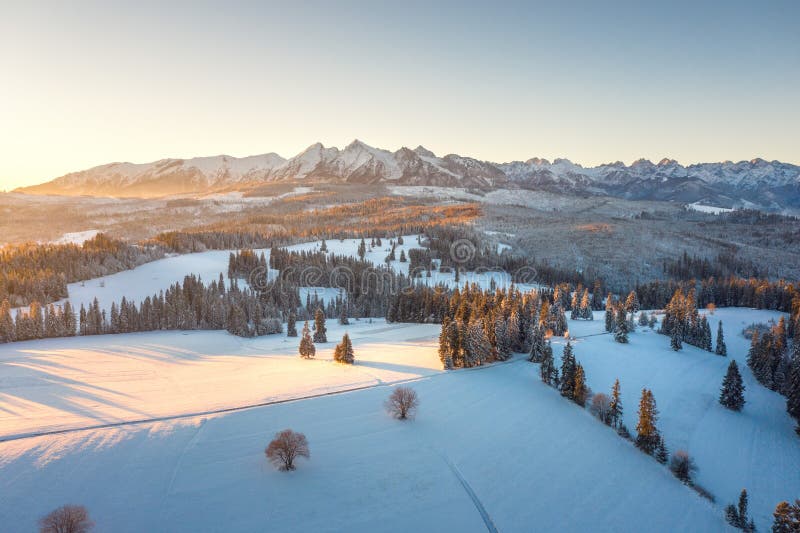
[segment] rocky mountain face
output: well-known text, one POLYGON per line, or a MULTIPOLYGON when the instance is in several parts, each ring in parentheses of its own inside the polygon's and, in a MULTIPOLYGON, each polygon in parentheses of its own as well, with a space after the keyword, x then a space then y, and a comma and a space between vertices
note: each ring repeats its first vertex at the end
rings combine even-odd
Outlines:
POLYGON ((608 195, 623 198, 707 203, 721 207, 754 206, 771 210, 800 207, 800 166, 761 159, 740 162, 704 163, 684 166, 673 160, 664 159, 657 163, 641 159, 629 165, 618 162, 592 167, 583 167, 563 158, 550 161, 538 158, 499 164, 451 154, 440 157, 420 146, 412 150, 404 147, 394 152, 372 147, 356 140, 343 149, 315 144, 288 160, 274 153, 238 158, 223 155, 188 159, 167 159, 145 164, 113 163, 66 175, 44 184, 25 188, 19 191, 35 194, 130 196, 149 197, 247 189, 267 182, 294 180, 362 184, 382 183, 398 185, 419 185, 483 189, 506 188, 538 189, 569 194, 590 195, 608 195))

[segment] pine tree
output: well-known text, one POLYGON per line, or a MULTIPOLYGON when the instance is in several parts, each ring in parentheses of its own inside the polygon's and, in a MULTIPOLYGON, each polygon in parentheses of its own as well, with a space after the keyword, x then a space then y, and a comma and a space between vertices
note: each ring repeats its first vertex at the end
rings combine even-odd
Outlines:
POLYGON ((612 295, 609 293, 606 300, 605 315, 605 331, 609 332, 613 332, 616 322, 616 315, 614 309, 612 298, 612 295))
POLYGON ((727 356, 727 350, 724 338, 722 321, 720 320, 718 323, 718 330, 716 342, 716 346, 715 353, 721 356, 727 356))
POLYGON ((467 331, 465 357, 465 366, 468 367, 482 365, 489 361, 492 351, 492 347, 487 337, 481 322, 477 320, 472 320, 467 327, 467 331))
POLYGON ((405 251, 401 249, 401 252, 399 258, 399 262, 407 262, 405 251))
POLYGON ((560 388, 561 395, 570 399, 574 399, 576 365, 577 367, 570 340, 568 340, 563 350, 561 371, 560 388))
POLYGON ((502 316, 498 316, 494 324, 494 333, 497 356, 499 360, 504 361, 508 359, 511 355, 511 340, 509 336, 506 322, 503 320, 502 316))
POLYGON ((678 328, 674 328, 671 334, 671 347, 674 351, 678 351, 682 349, 681 336, 678 328))
POLYGON ((654 455, 657 461, 662 464, 666 464, 669 458, 669 454, 664 441, 663 436, 659 435, 658 437, 658 441, 654 455))
POLYGON ((588 289, 589 288, 585 289, 581 299, 580 308, 580 314, 581 318, 588 320, 593 320, 593 312, 591 306, 590 298, 588 289))
POLYGON ((13 342, 15 339, 15 330, 14 321, 11 316, 9 300, 5 299, 0 305, 0 343, 4 343, 13 342))
POLYGON ((745 389, 737 364, 735 360, 731 360, 726 374, 723 380, 719 402, 727 408, 736 411, 741 411, 745 401, 743 393, 745 389))
POLYGON ((635 291, 631 291, 627 297, 624 306, 625 311, 628 313, 633 313, 638 312, 640 307, 637 295, 635 291))
POLYGON ((301 357, 306 359, 314 357, 316 349, 311 337, 308 321, 305 321, 304 328, 303 326, 301 339, 299 347, 299 353, 301 357))
POLYGON ((288 317, 287 322, 287 337, 297 337, 298 333, 297 334, 296 321, 296 316, 294 312, 291 312, 288 317))
POLYGON ((576 364, 574 383, 572 398, 574 402, 584 408, 588 392, 585 382, 585 374, 582 365, 576 364))
POLYGON ((623 343, 628 343, 628 334, 629 326, 626 315, 626 312, 624 308, 620 308, 617 312, 616 318, 616 322, 614 330, 614 338, 616 342, 623 343))
POLYGON ((360 241, 357 252, 359 259, 363 261, 365 259, 366 251, 366 245, 364 240, 363 237, 360 241))
POLYGON ((794 419, 800 422, 800 331, 795 331, 793 342, 793 353, 791 359, 786 383, 787 411, 794 419))
POLYGON ((326 329, 325 320, 325 315, 322 309, 318 307, 315 312, 315 318, 314 316, 315 325, 313 339, 314 343, 326 343, 327 341, 326 329))
POLYGON ((748 519, 748 497, 746 489, 742 489, 737 507, 731 504, 726 507, 726 519, 729 524, 746 532, 755 532, 755 526, 752 518, 748 519))
POLYGON ((782 501, 777 505, 773 514, 774 519, 771 531, 774 533, 795 533, 800 532, 800 499, 797 499, 793 505, 786 501, 782 501))
POLYGON ((347 364, 354 364, 354 353, 351 341, 348 334, 345 333, 340 344, 337 345, 334 351, 334 361, 347 364))
POLYGON ((619 379, 617 378, 612 388, 611 398, 609 408, 609 419, 612 426, 616 428, 622 425, 623 415, 623 407, 621 401, 620 386, 619 379))
POLYGON ((342 303, 341 308, 339 319, 339 324, 342 325, 349 325, 348 315, 347 314, 347 305, 344 303, 342 303))
POLYGON ((452 354, 452 347, 450 343, 449 329, 450 329, 450 318, 445 316, 442 322, 439 340, 439 351, 438 351, 440 359, 445 370, 451 370, 454 368, 454 364, 452 354))
POLYGON ((541 380, 548 385, 553 386, 558 386, 558 379, 557 370, 555 366, 552 347, 549 341, 544 345, 544 347, 542 351, 540 371, 541 380))
POLYGON ((535 325, 532 330, 531 347, 529 361, 536 363, 541 363, 543 358, 545 345, 544 335, 541 326, 535 325))
POLYGON ((636 428, 637 433, 636 446, 647 454, 653 455, 659 446, 660 435, 656 425, 658 417, 658 413, 654 396, 650 390, 643 388, 638 413, 639 419, 636 428))

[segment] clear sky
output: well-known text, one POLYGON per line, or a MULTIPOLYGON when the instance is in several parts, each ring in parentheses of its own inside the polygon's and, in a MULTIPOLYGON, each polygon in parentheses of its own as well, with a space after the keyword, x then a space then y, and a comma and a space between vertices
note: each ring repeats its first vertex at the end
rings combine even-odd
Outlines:
POLYGON ((764 158, 800 163, 800 1, 704 1, 468 2, 349 1, 257 2, 45 2, 0 0, 0 190, 42 181, 111 161, 146 162, 162 158, 225 154, 241 156, 274 151, 288 158, 316 141, 342 147, 355 138, 387 150, 421 144, 439 154, 456 153, 498 162, 539 157, 567 157, 582 164, 672 157, 683 163, 764 158))

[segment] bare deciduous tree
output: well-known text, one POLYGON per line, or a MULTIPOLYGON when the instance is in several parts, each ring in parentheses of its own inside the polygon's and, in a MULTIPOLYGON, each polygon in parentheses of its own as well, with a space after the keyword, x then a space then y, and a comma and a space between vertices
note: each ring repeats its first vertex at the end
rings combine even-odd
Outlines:
POLYGON ((690 484, 692 483, 692 475, 697 469, 696 464, 686 451, 682 450, 677 450, 672 456, 669 467, 670 469, 676 477, 685 483, 690 484))
POLYGON ((65 505, 48 514, 39 520, 40 533, 87 533, 94 527, 94 523, 89 517, 88 511, 85 507, 77 505, 65 505))
POLYGON ((590 407, 590 412, 600 419, 604 424, 610 424, 611 420, 611 404, 610 399, 605 393, 597 393, 592 397, 592 401, 590 407))
POLYGON ((295 470, 294 461, 297 457, 311 458, 308 446, 307 440, 304 434, 295 432, 290 429, 285 429, 277 434, 267 447, 265 453, 269 461, 277 468, 286 471, 295 470))
POLYGON ((419 402, 416 392, 412 388, 400 386, 395 389, 386 402, 386 409, 394 417, 402 420, 413 417, 418 406, 419 402))

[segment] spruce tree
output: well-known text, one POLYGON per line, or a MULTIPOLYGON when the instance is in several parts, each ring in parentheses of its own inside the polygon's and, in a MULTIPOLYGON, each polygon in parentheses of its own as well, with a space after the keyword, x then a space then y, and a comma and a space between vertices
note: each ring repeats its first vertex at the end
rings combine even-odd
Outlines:
POLYGON ((572 398, 574 402, 584 408, 588 393, 588 389, 585 383, 585 374, 582 365, 576 363, 576 368, 574 380, 574 384, 572 398))
POLYGON ((740 412, 745 402, 743 393, 745 389, 737 364, 735 360, 731 360, 726 374, 723 380, 719 401, 722 405, 729 409, 740 412))
POLYGON ((549 341, 548 341, 542 350, 540 372, 541 380, 548 385, 553 386, 558 386, 558 381, 557 370, 555 366, 552 347, 549 341))
POLYGON ((315 346, 312 340, 309 327, 308 321, 305 321, 304 328, 303 326, 301 339, 299 347, 299 353, 301 357, 306 359, 311 358, 315 356, 315 346))
POLYGON ((682 349, 681 336, 678 328, 673 328, 671 335, 671 339, 670 343, 671 347, 674 351, 678 351, 682 349))
POLYGON ((771 529, 772 533, 795 533, 800 532, 800 499, 797 499, 793 505, 786 501, 782 501, 777 505, 773 514, 774 521, 771 529))
POLYGON ((663 437, 664 436, 659 435, 654 456, 658 462, 662 464, 666 464, 668 460, 669 456, 663 437))
POLYGON ((4 343, 13 342, 15 339, 15 330, 14 321, 11 315, 9 302, 6 298, 0 305, 0 343, 4 343))
POLYGON ((731 504, 726 507, 726 519, 729 523, 729 524, 746 532, 755 532, 755 527, 753 519, 748 517, 748 495, 746 489, 742 489, 737 506, 731 504))
MULTIPOLYGON (((287 322, 287 337, 297 337, 298 334, 296 326, 296 316, 294 312, 291 312, 288 317, 287 322)), ((307 321, 306 324, 307 326, 307 321)))
POLYGON ((617 378, 612 388, 611 397, 609 408, 609 419, 612 426, 616 428, 622 425, 623 417, 623 407, 621 401, 620 386, 619 379, 617 378))
POLYGON ((793 341, 793 353, 790 362, 789 370, 786 382, 787 412, 796 420, 800 423, 800 331, 795 331, 795 335, 793 341))
POLYGON ((336 347, 334 351, 334 361, 347 364, 354 364, 354 353, 351 341, 348 334, 345 333, 341 342, 336 347))
POLYGON ((360 241, 357 252, 359 259, 363 261, 365 259, 366 249, 366 245, 364 240, 363 237, 360 241))
POLYGON ((637 447, 649 455, 653 455, 659 446, 660 440, 660 435, 656 425, 658 417, 658 413, 655 400, 652 392, 648 389, 644 388, 641 395, 638 414, 639 418, 636 428, 637 433, 636 442, 637 447))
POLYGON ((349 325, 349 322, 347 312, 347 307, 346 303, 342 303, 341 308, 339 319, 339 324, 342 325, 349 325))
POLYGON ((561 395, 572 400, 574 397, 576 367, 576 363, 571 344, 572 343, 568 340, 563 351, 560 377, 560 389, 561 395))
POLYGON ((313 338, 314 343, 326 343, 327 341, 326 329, 325 320, 325 315, 322 309, 318 307, 315 312, 315 318, 314 316, 315 326, 313 338))
POLYGON ((727 348, 724 340, 723 327, 721 319, 718 323, 718 330, 716 342, 716 346, 715 353, 721 356, 727 356, 727 348))
POLYGON ((628 336, 629 326, 626 315, 626 312, 624 308, 620 307, 617 312, 616 318, 616 322, 614 330, 614 338, 616 342, 623 343, 628 343, 628 336))

